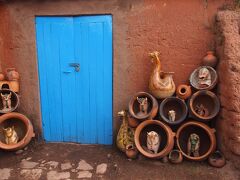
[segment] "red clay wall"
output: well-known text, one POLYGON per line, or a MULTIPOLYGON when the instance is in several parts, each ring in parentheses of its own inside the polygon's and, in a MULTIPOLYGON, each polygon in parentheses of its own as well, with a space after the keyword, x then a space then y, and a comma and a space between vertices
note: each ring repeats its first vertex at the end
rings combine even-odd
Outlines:
POLYGON ((43 1, 31 0, 26 1, 8 1, 0 5, 0 20, 1 24, 0 29, 0 56, 2 69, 11 66, 16 66, 21 75, 21 106, 20 111, 29 116, 33 122, 37 131, 40 132, 41 128, 41 122, 37 65, 35 34, 35 26, 34 19, 36 15, 74 15, 97 14, 113 14, 114 74, 114 128, 118 127, 119 123, 116 114, 117 111, 127 107, 127 104, 132 94, 138 91, 147 91, 148 81, 151 68, 151 64, 147 53, 154 50, 160 51, 164 70, 176 72, 174 77, 176 84, 187 82, 191 71, 199 65, 207 50, 214 48, 213 38, 214 40, 213 27, 216 11, 226 4, 232 2, 227 0, 166 0, 106 0, 102 1, 96 0, 59 0, 53 1, 47 0, 43 1))

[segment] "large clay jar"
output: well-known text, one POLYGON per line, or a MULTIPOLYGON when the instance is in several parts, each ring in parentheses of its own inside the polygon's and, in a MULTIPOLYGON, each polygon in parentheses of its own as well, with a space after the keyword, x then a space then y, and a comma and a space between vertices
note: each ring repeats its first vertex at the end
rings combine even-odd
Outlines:
POLYGON ((136 147, 135 147, 131 144, 130 144, 126 146, 126 151, 125 152, 127 157, 131 159, 136 159, 138 154, 138 151, 136 147))
POLYGON ((190 121, 186 123, 182 125, 181 125, 177 131, 176 135, 177 145, 179 149, 186 158, 190 160, 196 161, 200 161, 204 160, 209 157, 208 156, 214 152, 216 148, 216 144, 215 129, 212 129, 205 124, 200 122, 190 121), (188 154, 188 141, 191 134, 193 134, 193 133, 198 135, 200 139, 199 154, 199 156, 192 156, 188 154))
POLYGON ((143 122, 139 124, 139 125, 136 129, 134 138, 136 146, 139 152, 145 156, 149 158, 155 159, 159 159, 164 157, 168 155, 171 150, 173 149, 174 144, 174 140, 175 134, 171 129, 170 127, 163 123, 157 120, 147 120, 143 122), (154 131, 159 134, 161 140, 160 141, 160 145, 157 153, 148 152, 150 151, 147 148, 147 133, 151 131, 154 131))
POLYGON ((5 79, 5 75, 2 73, 0 73, 0 81, 3 81, 5 79))
POLYGON ((207 51, 207 55, 203 58, 202 63, 204 66, 210 66, 214 68, 215 68, 217 64, 217 60, 216 56, 215 56, 213 51, 207 51))
POLYGON ((7 68, 6 71, 7 76, 7 80, 11 81, 15 81, 19 80, 19 74, 16 70, 15 68, 7 68))
POLYGON ((209 156, 208 161, 211 166, 219 168, 223 167, 226 163, 226 160, 224 156, 220 151, 217 151, 213 153, 209 156))
POLYGON ((176 150, 172 150, 169 154, 169 158, 170 162, 174 164, 178 164, 182 162, 183 161, 183 157, 181 151, 174 149, 176 150))
POLYGON ((5 138, 3 134, 4 133, 0 133, 0 148, 5 150, 12 151, 20 149, 26 146, 31 140, 35 135, 33 129, 32 123, 31 122, 27 117, 22 114, 14 112, 6 114, 0 116, 0 128, 6 127, 9 126, 14 126, 14 128, 19 138, 19 142, 18 140, 17 144, 9 144, 11 145, 5 144, 5 138))
POLYGON ((176 92, 177 97, 178 97, 184 100, 188 99, 191 95, 192 93, 191 86, 185 85, 186 84, 182 84, 178 86, 176 92))
POLYGON ((154 63, 154 68, 151 74, 149 82, 149 89, 150 91, 156 98, 161 99, 172 96, 175 93, 176 87, 172 77, 173 73, 171 72, 163 72, 161 69, 161 63, 159 57, 159 52, 155 51, 156 52, 150 53, 150 57, 152 58, 152 62, 154 63))

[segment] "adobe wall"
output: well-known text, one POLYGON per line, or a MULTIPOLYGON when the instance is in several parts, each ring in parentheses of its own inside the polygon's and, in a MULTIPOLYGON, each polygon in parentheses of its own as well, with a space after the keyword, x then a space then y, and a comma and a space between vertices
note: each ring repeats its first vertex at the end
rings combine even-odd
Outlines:
POLYGON ((178 84, 187 82, 191 71, 199 65, 207 50, 214 48, 214 38, 213 27, 216 11, 232 1, 228 0, 177 0, 106 0, 102 1, 96 0, 47 0, 43 1, 35 0, 29 0, 23 1, 13 0, 11 1, 3 1, 0 6, 0 56, 1 68, 12 67, 16 67, 21 75, 21 106, 19 111, 27 115, 33 122, 37 133, 41 133, 41 122, 37 62, 34 17, 40 15, 75 15, 98 14, 113 14, 113 22, 114 72, 113 76, 114 82, 114 129, 118 128, 119 122, 115 112, 127 107, 129 99, 135 92, 148 90, 148 81, 152 66, 148 56, 149 51, 160 50, 164 71, 175 71, 174 81, 178 84))
POLYGON ((217 52, 220 58, 220 62, 218 68, 219 80, 219 84, 218 88, 221 105, 221 112, 219 118, 217 122, 218 134, 218 139, 220 147, 224 152, 226 156, 236 163, 238 168, 240 164, 240 100, 239 102, 240 94, 240 34, 240 13, 233 11, 220 11, 217 15, 217 34, 216 38, 217 52))

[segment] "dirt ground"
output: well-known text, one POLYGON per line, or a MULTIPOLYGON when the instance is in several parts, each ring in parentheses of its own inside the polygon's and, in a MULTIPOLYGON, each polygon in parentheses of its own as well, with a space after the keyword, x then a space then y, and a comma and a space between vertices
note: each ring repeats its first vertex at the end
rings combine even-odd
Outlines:
POLYGON ((0 151, 0 179, 18 180, 19 179, 35 179, 33 180, 42 179, 78 179, 82 177, 84 179, 88 178, 95 179, 128 179, 126 180, 135 179, 154 179, 169 180, 173 179, 182 180, 188 179, 201 180, 236 180, 240 179, 240 171, 234 167, 231 162, 228 161, 226 166, 220 169, 211 167, 205 162, 190 162, 185 160, 182 164, 176 165, 169 163, 163 163, 159 160, 150 160, 140 155, 137 160, 128 160, 123 153, 120 152, 116 149, 110 146, 92 145, 68 144, 62 143, 34 144, 32 143, 28 148, 18 155, 13 152, 8 152, 0 151), (97 166, 102 163, 107 165, 106 172, 102 172, 102 174, 96 173, 97 166), (80 166, 80 161, 86 163, 88 168, 83 171, 79 170, 78 166, 80 166))

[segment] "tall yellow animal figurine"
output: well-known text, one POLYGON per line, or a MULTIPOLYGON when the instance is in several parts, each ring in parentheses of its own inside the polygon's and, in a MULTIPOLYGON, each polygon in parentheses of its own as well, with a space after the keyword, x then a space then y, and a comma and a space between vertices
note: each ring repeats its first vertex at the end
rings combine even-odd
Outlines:
POLYGON ((117 146, 121 151, 125 152, 126 150, 126 146, 130 144, 134 144, 134 131, 130 126, 129 128, 128 121, 128 115, 127 111, 121 110, 123 111, 118 112, 118 116, 122 118, 122 123, 119 130, 117 137, 117 146))
POLYGON ((154 63, 154 68, 150 77, 149 85, 149 89, 150 91, 156 98, 161 99, 172 96, 175 93, 176 87, 172 77, 173 72, 163 72, 161 69, 161 62, 159 58, 159 55, 160 53, 156 51, 155 51, 151 53, 148 53, 152 60, 152 63, 154 63))

